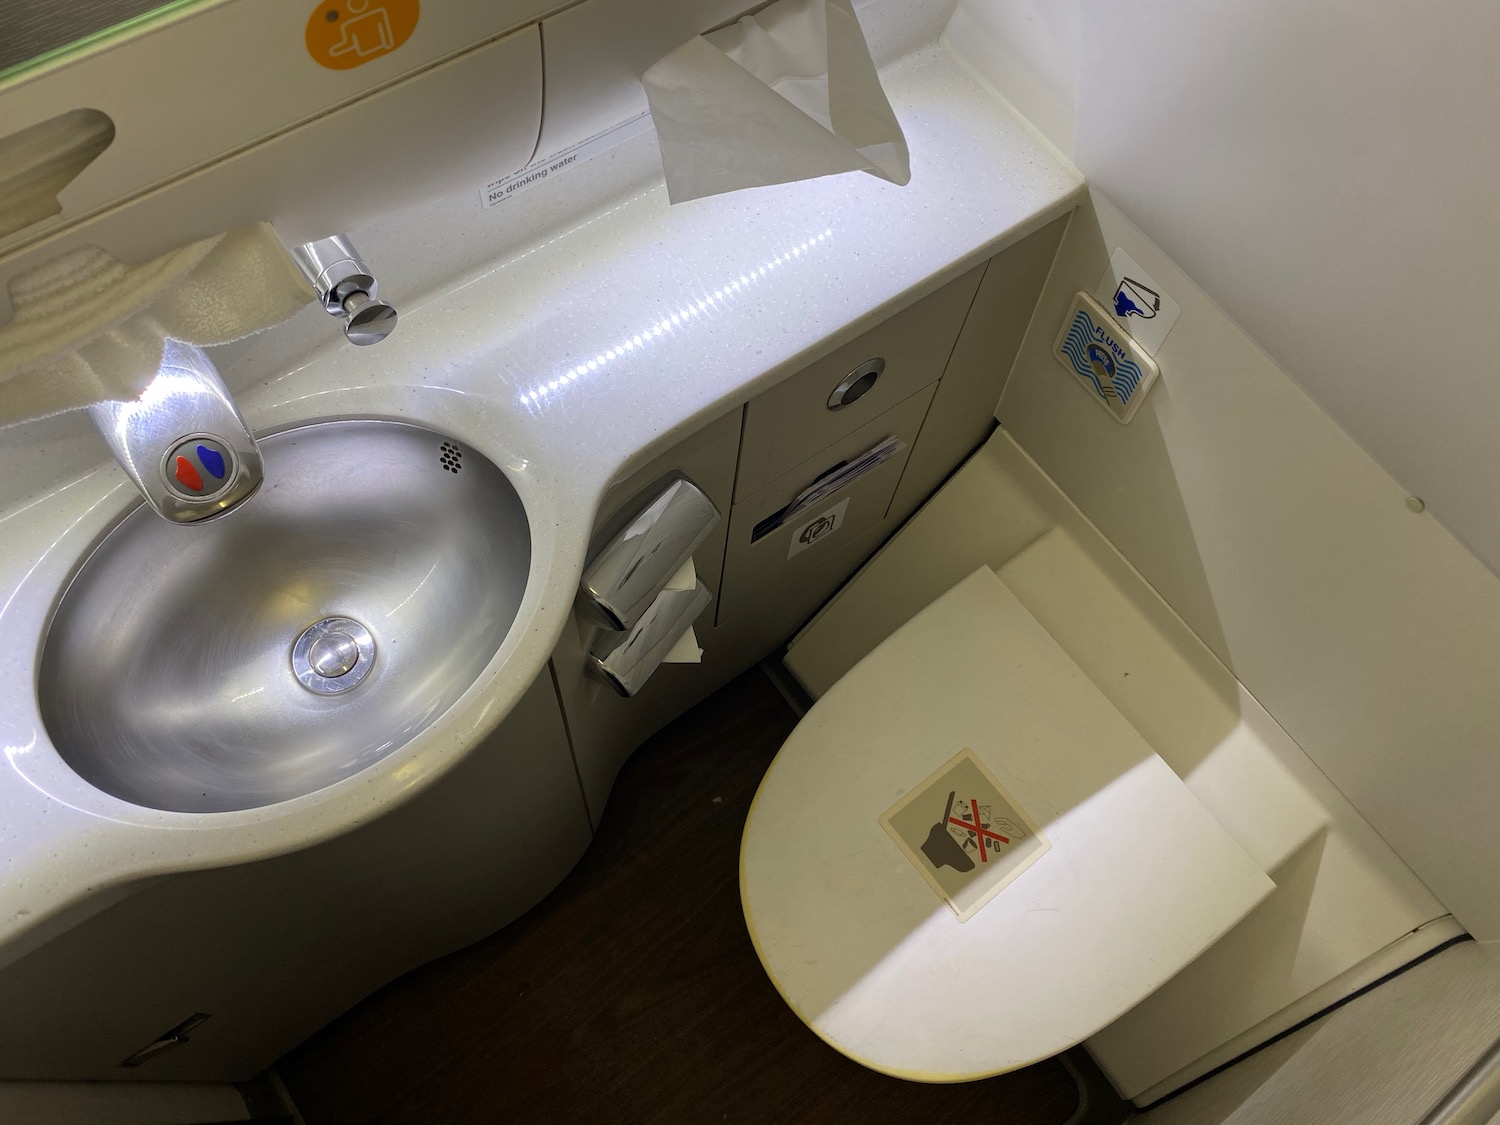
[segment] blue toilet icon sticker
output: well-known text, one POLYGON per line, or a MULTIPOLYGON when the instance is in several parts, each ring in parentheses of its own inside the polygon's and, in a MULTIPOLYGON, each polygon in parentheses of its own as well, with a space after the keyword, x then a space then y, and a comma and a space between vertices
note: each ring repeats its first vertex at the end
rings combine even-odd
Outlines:
POLYGON ((1113 310, 1115 315, 1123 319, 1132 316, 1147 319, 1154 318, 1160 310, 1161 304, 1160 294, 1144 284, 1129 277, 1124 277, 1120 282, 1113 296, 1113 310))

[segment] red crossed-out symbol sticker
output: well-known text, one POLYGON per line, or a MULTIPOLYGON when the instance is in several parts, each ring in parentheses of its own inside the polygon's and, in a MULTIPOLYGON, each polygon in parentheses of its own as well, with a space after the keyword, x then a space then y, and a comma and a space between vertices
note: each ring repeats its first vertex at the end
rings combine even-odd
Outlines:
POLYGON ((987 862, 987 858, 985 841, 986 837, 1007 844, 1011 842, 1009 838, 981 825, 977 799, 971 799, 969 803, 973 822, 971 822, 949 815, 949 823, 965 829, 977 839, 980 862, 987 862))

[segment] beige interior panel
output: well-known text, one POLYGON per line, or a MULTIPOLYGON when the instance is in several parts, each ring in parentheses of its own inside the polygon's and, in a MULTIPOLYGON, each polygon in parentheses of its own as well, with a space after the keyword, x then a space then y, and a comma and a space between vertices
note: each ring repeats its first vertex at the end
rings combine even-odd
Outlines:
POLYGON ((735 497, 742 501, 806 459, 869 422, 941 377, 986 267, 979 266, 754 399, 748 406, 735 497), (831 394, 853 369, 874 358, 884 358, 886 366, 872 389, 855 403, 833 411, 827 406, 831 394))
MULTIPOLYGON (((115 123, 115 144, 63 191, 59 226, 81 219, 306 123, 321 114, 439 67, 444 60, 496 39, 548 6, 541 0, 501 0, 483 4, 422 4, 416 29, 392 48, 369 53, 357 67, 319 65, 307 48, 307 29, 315 5, 307 0, 229 0, 113 36, 109 41, 0 81, 0 136, 81 108, 101 110, 115 123)), ((491 153, 502 169, 526 163, 540 134, 540 33, 532 26, 501 57, 490 56, 491 101, 480 102, 499 126, 502 118, 515 115, 529 139, 525 154, 491 153), (516 77, 530 96, 511 101, 516 77)), ((304 191, 349 196, 353 185, 386 193, 363 164, 348 165, 336 151, 322 160, 294 163, 304 191)), ((467 107, 440 100, 447 91, 433 88, 423 107, 426 129, 457 149, 463 139, 444 115, 468 116, 467 107)), ((398 134, 389 133, 361 156, 384 156, 375 167, 399 182, 413 173, 405 164, 419 158, 398 134)), ((377 4, 364 23, 384 24, 385 42, 394 42, 390 16, 377 4)), ((449 162, 435 146, 423 154, 441 168, 449 162)), ((33 228, 15 237, 18 246, 41 232, 33 228)))
POLYGON ((67 219, 70 194, 126 142, 117 122, 116 141, 59 196, 65 211, 52 225, 41 224, 15 235, 16 248, 0 253, 0 324, 10 319, 7 279, 81 245, 97 245, 128 264, 147 260, 187 242, 220 234, 227 228, 269 219, 289 245, 357 227, 402 206, 452 193, 454 183, 476 182, 524 164, 534 150, 542 106, 540 38, 534 25, 485 44, 148 191, 126 204, 109 207, 73 223, 67 219), (318 191, 309 181, 308 168, 337 168, 348 182, 361 184, 358 191, 318 191), (497 103, 509 108, 497 115, 497 103))
POLYGON ((925 500, 957 465, 983 443, 992 428, 991 420, 1069 220, 1065 215, 991 259, 957 341, 922 430, 922 440, 910 458, 892 508, 892 515, 906 516, 925 500))
POLYGON ((754 655, 745 666, 771 654, 841 588, 895 528, 882 524, 826 555, 810 551, 813 561, 791 581, 779 584, 769 584, 751 591, 741 600, 742 611, 732 620, 714 627, 704 641, 754 655))
POLYGON ((717 623, 725 624, 760 598, 763 592, 786 583, 886 520, 888 508, 934 392, 928 387, 733 507, 717 623), (901 452, 758 539, 752 539, 757 524, 781 510, 803 490, 830 469, 876 445, 890 435, 907 443, 901 452), (838 526, 819 541, 794 552, 793 541, 811 520, 836 511, 838 526))

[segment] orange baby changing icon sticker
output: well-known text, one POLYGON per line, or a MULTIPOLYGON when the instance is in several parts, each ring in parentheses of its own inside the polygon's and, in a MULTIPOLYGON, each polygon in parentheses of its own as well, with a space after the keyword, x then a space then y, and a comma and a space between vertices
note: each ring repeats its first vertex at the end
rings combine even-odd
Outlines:
POLYGON ((313 60, 327 68, 339 70, 350 69, 388 54, 401 46, 415 30, 420 14, 419 0, 324 0, 314 10, 309 18, 305 35, 306 47, 313 60))
POLYGON ((879 823, 961 922, 969 918, 1051 848, 1046 836, 972 750, 965 749, 937 770, 882 815, 879 823))

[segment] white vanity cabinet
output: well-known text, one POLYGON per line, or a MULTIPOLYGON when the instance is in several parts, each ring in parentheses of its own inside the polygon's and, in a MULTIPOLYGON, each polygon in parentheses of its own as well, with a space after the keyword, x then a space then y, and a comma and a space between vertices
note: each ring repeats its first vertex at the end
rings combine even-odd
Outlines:
POLYGON ((1065 227, 1064 216, 855 337, 696 433, 612 486, 594 524, 597 537, 628 507, 642 504, 667 473, 681 472, 697 484, 719 509, 722 521, 694 553, 695 570, 715 597, 694 624, 703 662, 661 665, 637 695, 624 699, 589 671, 586 654, 603 626, 582 604, 566 626, 552 660, 590 813, 597 825, 615 777, 632 751, 650 735, 785 642, 986 437, 994 426, 994 410, 1065 227), (890 436, 904 443, 897 454, 772 529, 765 523, 826 473, 890 436), (837 525, 794 551, 796 535, 826 514, 837 525), (880 373, 862 393, 849 398, 846 385, 877 365, 880 373))
POLYGON ((703 661, 660 666, 635 697, 623 698, 588 672, 586 654, 600 626, 580 606, 570 617, 547 667, 498 728, 450 771, 404 804, 346 834, 291 854, 240 866, 162 876, 0 970, 0 1079, 237 1081, 249 1078, 376 989, 418 965, 482 938, 519 917, 561 882, 585 850, 621 765, 648 736, 786 641, 858 568, 993 428, 993 411, 1067 219, 1055 221, 844 343, 755 398, 734 407, 620 481, 605 496, 597 522, 601 529, 672 472, 687 475, 717 507, 722 518, 692 555, 699 579, 716 595, 695 623, 703 661), (759 536, 755 530, 825 473, 890 436, 904 443, 897 455, 759 536), (841 523, 804 550, 791 550, 799 522, 848 501, 841 523), (120 1063, 199 1014, 209 1017, 176 1044, 127 1069, 120 1063), (851 397, 839 389, 877 358, 884 366, 874 385, 851 397))
POLYGON ((585 850, 591 837, 551 676, 544 671, 502 724, 444 777, 387 815, 319 845, 262 862, 160 878, 0 971, 0 1079, 237 1081, 247 1079, 373 991, 412 968, 492 933, 528 910, 560 882, 585 850), (199 1012, 210 1016, 181 1043, 129 1069, 120 1061, 199 1012))

